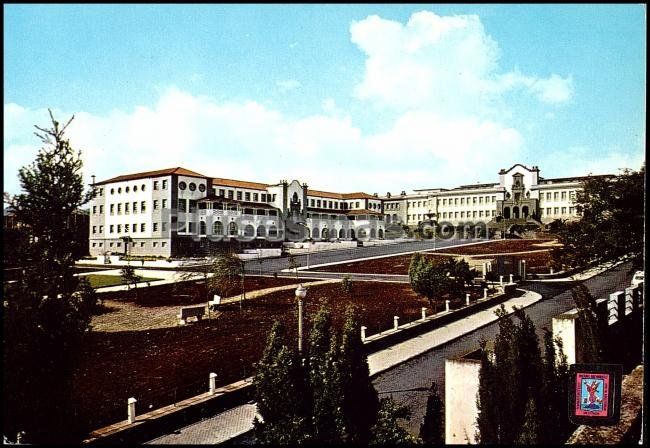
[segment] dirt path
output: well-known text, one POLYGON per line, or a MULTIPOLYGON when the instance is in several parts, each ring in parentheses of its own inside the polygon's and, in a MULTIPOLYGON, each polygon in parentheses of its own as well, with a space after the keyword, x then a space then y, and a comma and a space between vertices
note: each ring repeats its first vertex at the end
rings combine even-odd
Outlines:
MULTIPOLYGON (((149 307, 140 306, 130 301, 113 300, 107 299, 102 302, 107 312, 93 316, 91 323, 93 331, 100 332, 139 331, 179 326, 177 316, 180 307, 178 305, 149 307)), ((296 288, 299 281, 294 284, 268 288, 246 292, 246 301, 264 296, 277 291, 292 290, 296 288)), ((329 283, 340 282, 339 279, 302 282, 306 287, 329 283)), ((222 303, 240 302, 240 294, 228 298, 222 299, 222 303)), ((203 319, 214 319, 220 316, 219 312, 206 313, 203 319)))

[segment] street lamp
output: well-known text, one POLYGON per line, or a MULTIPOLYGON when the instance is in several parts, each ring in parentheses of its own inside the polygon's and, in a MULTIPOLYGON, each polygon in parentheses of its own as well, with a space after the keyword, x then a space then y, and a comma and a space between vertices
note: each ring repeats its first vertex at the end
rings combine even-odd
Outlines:
POLYGON ((302 301, 306 296, 308 290, 302 286, 304 285, 300 284, 295 290, 295 294, 298 300, 298 352, 302 354, 302 323, 303 305, 302 301))

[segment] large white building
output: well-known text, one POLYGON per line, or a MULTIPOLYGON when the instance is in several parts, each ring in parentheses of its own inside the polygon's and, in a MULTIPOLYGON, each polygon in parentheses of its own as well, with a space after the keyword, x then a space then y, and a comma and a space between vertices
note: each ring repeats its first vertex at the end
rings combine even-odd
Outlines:
POLYGON ((132 255, 189 255, 216 245, 234 244, 245 247, 279 246, 284 241, 301 241, 308 237, 316 241, 381 239, 401 235, 396 231, 405 224, 414 229, 429 221, 457 229, 482 223, 483 234, 491 230, 506 231, 511 225, 537 226, 559 219, 576 219, 577 214, 573 201, 582 181, 583 177, 550 179, 540 177, 538 168, 517 164, 508 169, 499 171, 499 183, 466 185, 451 189, 424 189, 381 197, 364 193, 336 193, 308 189, 307 184, 293 180, 270 184, 210 177, 180 167, 120 176, 95 183, 97 195, 91 203, 89 249, 91 255, 100 255, 108 252, 123 253, 127 248, 132 255))

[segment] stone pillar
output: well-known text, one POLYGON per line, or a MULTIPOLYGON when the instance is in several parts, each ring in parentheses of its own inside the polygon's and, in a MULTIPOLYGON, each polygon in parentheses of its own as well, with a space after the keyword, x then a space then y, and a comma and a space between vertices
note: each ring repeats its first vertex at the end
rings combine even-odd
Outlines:
POLYGON ((553 267, 550 267, 550 273, 551 275, 554 274, 554 270, 553 267))
POLYGON ((470 304, 470 294, 468 293, 466 293, 466 306, 469 306, 470 304))
POLYGON ((132 425, 135 421, 135 415, 136 417, 135 410, 135 404, 137 400, 135 398, 131 397, 132 398, 129 398, 127 402, 128 404, 128 411, 127 409, 128 417, 128 422, 132 425))
POLYGON ((513 282, 513 274, 509 274, 509 283, 512 284, 513 282))
POLYGON ((527 273, 526 272, 526 260, 522 260, 522 271, 521 276, 522 280, 526 280, 527 273))
POLYGON ((566 356, 568 365, 575 364, 576 362, 576 347, 577 345, 576 336, 577 312, 574 308, 574 310, 559 315, 552 318, 552 331, 553 337, 562 340, 563 346, 563 351, 566 356))
POLYGON ((421 320, 423 320, 423 322, 426 318, 426 309, 427 308, 423 307, 421 309, 421 317, 422 315, 421 320))
POLYGON ((484 288, 483 291, 483 298, 486 299, 487 299, 488 295, 488 288, 484 288))
POLYGON ((616 292, 610 294, 607 305, 608 326, 618 322, 620 313, 619 310, 619 297, 620 292, 616 292))
POLYGON ((216 380, 217 374, 215 373, 210 373, 209 376, 209 391, 210 395, 214 395, 216 392, 216 380))
POLYGON ((362 342, 365 342, 366 338, 366 331, 367 327, 365 326, 361 326, 361 338, 362 342))
POLYGON ((450 311, 449 304, 450 304, 450 300, 445 300, 445 307, 446 307, 445 311, 448 312, 450 311))
POLYGON ((394 329, 397 330, 399 325, 399 318, 398 316, 394 316, 394 329))
POLYGON ((503 286, 503 275, 500 275, 499 278, 499 285, 502 286, 503 286))
POLYGON ((487 263, 483 263, 482 266, 482 279, 484 280, 486 279, 487 269, 487 263))

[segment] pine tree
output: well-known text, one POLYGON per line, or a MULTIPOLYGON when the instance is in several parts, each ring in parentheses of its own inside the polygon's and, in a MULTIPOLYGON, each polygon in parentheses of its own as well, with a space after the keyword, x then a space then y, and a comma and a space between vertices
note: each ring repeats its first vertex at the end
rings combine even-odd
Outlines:
POLYGON ((532 445, 537 444, 540 436, 540 429, 535 401, 531 398, 526 402, 525 412, 521 431, 516 441, 517 444, 532 445))
POLYGON ((435 381, 433 381, 431 386, 427 400, 426 411, 423 421, 420 427, 419 435, 423 442, 429 444, 444 444, 444 413, 443 404, 438 391, 438 387, 435 381))
POLYGON ((379 408, 379 403, 376 391, 370 380, 367 358, 360 336, 360 325, 355 311, 352 307, 348 307, 343 330, 340 358, 341 386, 343 419, 345 427, 345 442, 365 444, 369 443, 371 428, 376 421, 379 408))
POLYGON ((309 382, 312 406, 312 425, 313 442, 323 444, 340 443, 342 432, 342 424, 340 386, 340 375, 338 371, 338 351, 336 335, 331 333, 331 319, 328 311, 323 306, 315 316, 312 330, 309 336, 309 382))
POLYGON ((15 284, 5 290, 3 365, 12 367, 5 370, 3 404, 5 419, 4 430, 7 435, 24 430, 26 442, 62 443, 74 436, 75 424, 69 399, 72 372, 84 337, 89 327, 92 296, 85 287, 83 294, 78 294, 79 280, 73 275, 75 258, 81 251, 75 228, 72 223, 72 216, 95 195, 94 191, 85 191, 81 170, 83 165, 79 151, 75 151, 65 137, 65 131, 74 117, 63 126, 53 118, 51 111, 52 128, 37 127, 37 135, 44 145, 32 164, 19 170, 19 178, 23 193, 7 199, 15 212, 16 219, 28 230, 30 238, 22 248, 20 256, 24 263, 25 273, 15 284))
POLYGON ((411 435, 398 424, 397 418, 410 418, 410 413, 406 407, 400 407, 390 398, 383 398, 379 404, 379 409, 376 422, 371 429, 372 436, 369 443, 371 445, 386 445, 390 446, 397 445, 413 444, 420 441, 411 435))
POLYGON ((255 435, 258 442, 265 444, 293 444, 305 442, 309 436, 308 425, 308 417, 305 413, 304 388, 301 382, 304 378, 304 372, 297 354, 288 348, 284 343, 285 333, 284 328, 277 320, 271 329, 263 355, 257 367, 253 382, 255 390, 258 413, 262 416, 262 421, 255 419, 254 424, 255 435))

